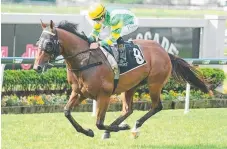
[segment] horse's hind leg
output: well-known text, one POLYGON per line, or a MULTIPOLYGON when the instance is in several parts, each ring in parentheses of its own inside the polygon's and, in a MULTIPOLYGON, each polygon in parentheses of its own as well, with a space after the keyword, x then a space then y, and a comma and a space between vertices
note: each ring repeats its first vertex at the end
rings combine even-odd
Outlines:
MULTIPOLYGON (((94 137, 94 135, 93 131, 89 129, 87 130, 86 130, 79 125, 72 116, 71 113, 71 111, 74 107, 79 105, 85 98, 76 92, 77 91, 73 89, 69 100, 64 108, 64 112, 66 117, 77 131, 78 132, 79 132, 91 137, 94 137)), ((75 86, 77 85, 73 84, 72 83, 72 88, 76 88, 75 86)))
POLYGON ((153 83, 155 84, 150 84, 149 87, 150 95, 152 102, 152 106, 150 110, 142 117, 138 120, 137 120, 135 125, 133 129, 133 133, 134 137, 138 137, 137 136, 138 131, 137 128, 141 127, 144 122, 152 116, 158 112, 162 110, 163 107, 161 102, 160 97, 161 91, 163 84, 157 83, 153 83))
MULTIPOLYGON (((133 97, 135 90, 135 88, 133 88, 129 90, 124 93, 124 96, 122 100, 122 113, 112 124, 111 122, 111 126, 118 125, 121 123, 129 116, 133 113, 133 107, 132 109, 133 101, 133 97)), ((109 131, 105 131, 103 136, 103 140, 104 139, 110 138, 110 133, 109 131)), ((126 124, 123 126, 126 127, 131 128, 126 124)))
POLYGON ((141 127, 144 122, 149 118, 158 112, 162 110, 163 107, 161 102, 160 97, 162 86, 161 84, 152 84, 149 88, 150 92, 150 96, 152 101, 151 109, 142 117, 138 120, 136 122, 136 128, 137 128, 141 127))

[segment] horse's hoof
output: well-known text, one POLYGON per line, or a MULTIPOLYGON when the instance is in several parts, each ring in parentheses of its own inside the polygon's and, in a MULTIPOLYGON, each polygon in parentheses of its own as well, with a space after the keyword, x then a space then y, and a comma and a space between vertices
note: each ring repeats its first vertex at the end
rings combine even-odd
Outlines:
POLYGON ((90 137, 94 137, 94 132, 90 129, 88 129, 86 135, 90 137))
POLYGON ((132 128, 127 124, 122 124, 119 126, 121 129, 122 130, 128 130, 132 128))
POLYGON ((138 138, 140 133, 138 129, 134 129, 130 132, 132 132, 132 135, 134 139, 138 138))
POLYGON ((109 139, 110 137, 110 132, 104 132, 103 137, 102 135, 102 139, 109 139))

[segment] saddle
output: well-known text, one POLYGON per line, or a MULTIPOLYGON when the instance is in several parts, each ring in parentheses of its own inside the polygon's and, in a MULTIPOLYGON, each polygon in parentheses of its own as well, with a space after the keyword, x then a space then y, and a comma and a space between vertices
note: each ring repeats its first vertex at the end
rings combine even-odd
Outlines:
POLYGON ((135 68, 145 64, 146 62, 144 58, 144 56, 139 46, 135 44, 131 41, 124 41, 124 48, 123 52, 126 52, 123 54, 125 57, 126 62, 127 60, 127 66, 123 66, 119 65, 119 61, 120 57, 119 56, 120 54, 118 49, 118 45, 116 44, 115 44, 112 46, 103 46, 103 48, 113 56, 118 64, 120 70, 120 74, 126 73, 127 72, 135 68))

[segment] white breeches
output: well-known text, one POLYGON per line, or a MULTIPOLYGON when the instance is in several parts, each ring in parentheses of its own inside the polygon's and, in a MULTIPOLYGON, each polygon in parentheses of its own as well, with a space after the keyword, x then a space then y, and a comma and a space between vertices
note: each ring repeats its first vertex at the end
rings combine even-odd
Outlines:
POLYGON ((127 35, 135 31, 138 27, 138 22, 136 17, 134 20, 134 24, 130 24, 123 27, 120 35, 122 36, 127 35))
MULTIPOLYGON (((129 24, 123 27, 120 35, 121 37, 125 35, 127 35, 133 32, 137 29, 139 25, 138 26, 138 22, 137 18, 134 18, 134 24, 129 24)), ((99 37, 100 39, 104 39, 108 37, 110 34, 110 27, 107 27, 103 29, 100 33, 99 37)))

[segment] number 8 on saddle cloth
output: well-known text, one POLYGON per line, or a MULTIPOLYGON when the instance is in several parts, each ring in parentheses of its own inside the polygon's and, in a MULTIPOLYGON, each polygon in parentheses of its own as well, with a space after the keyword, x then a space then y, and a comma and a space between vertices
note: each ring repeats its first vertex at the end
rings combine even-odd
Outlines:
MULTIPOLYGON (((139 46, 134 44, 132 41, 125 41, 124 45, 125 47, 124 52, 126 52, 126 60, 128 65, 126 67, 124 66, 119 65, 120 70, 120 74, 122 74, 137 68, 145 64, 146 64, 146 62, 144 58, 144 56, 139 46)), ((118 64, 119 64, 119 52, 117 48, 118 48, 117 44, 114 44, 114 45, 110 47, 108 46, 104 46, 105 50, 106 50, 114 57, 118 64)))

